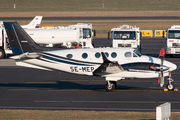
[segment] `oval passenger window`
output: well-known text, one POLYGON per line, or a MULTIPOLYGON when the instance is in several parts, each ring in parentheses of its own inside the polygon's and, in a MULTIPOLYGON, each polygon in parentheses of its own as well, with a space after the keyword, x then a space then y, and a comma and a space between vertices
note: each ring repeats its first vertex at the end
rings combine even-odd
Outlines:
POLYGON ((100 58, 101 55, 98 51, 95 55, 96 58, 100 58))
POLYGON ((88 56, 88 54, 87 53, 83 53, 82 56, 82 58, 86 59, 88 56))
POLYGON ((67 56, 66 57, 70 59, 71 58, 74 56, 71 54, 67 54, 67 56))
POLYGON ((111 57, 114 58, 118 57, 117 56, 117 54, 118 53, 115 52, 111 53, 111 57))

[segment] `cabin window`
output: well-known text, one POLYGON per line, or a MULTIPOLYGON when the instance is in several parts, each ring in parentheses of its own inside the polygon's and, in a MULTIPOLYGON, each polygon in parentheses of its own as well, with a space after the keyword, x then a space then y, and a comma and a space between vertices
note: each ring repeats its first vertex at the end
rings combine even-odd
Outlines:
POLYGON ((66 57, 70 59, 74 56, 71 54, 67 54, 67 56, 66 57))
POLYGON ((83 53, 82 56, 85 60, 88 56, 88 54, 87 53, 83 53))
POLYGON ((95 55, 96 58, 100 58, 101 55, 98 51, 95 55))
POLYGON ((111 57, 114 58, 118 57, 117 56, 117 54, 118 53, 115 52, 111 53, 111 57))
POLYGON ((105 52, 106 57, 109 57, 109 53, 105 52))
POLYGON ((127 52, 124 54, 126 58, 128 57, 132 57, 132 53, 131 52, 127 52))

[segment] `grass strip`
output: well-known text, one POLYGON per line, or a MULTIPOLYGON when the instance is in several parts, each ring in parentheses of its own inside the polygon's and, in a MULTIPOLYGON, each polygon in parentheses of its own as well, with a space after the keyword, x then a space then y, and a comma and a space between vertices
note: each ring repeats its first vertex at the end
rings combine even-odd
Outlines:
MULTIPOLYGON (((75 111, 70 110, 66 111, 48 110, 9 110, 3 109, 5 110, 0 110, 0 120, 51 120, 73 120, 93 120, 116 120, 155 120, 156 118, 156 113, 154 112, 129 112, 111 111, 87 111, 73 110, 75 111)), ((172 113, 170 119, 177 120, 179 120, 180 116, 180 114, 178 113, 172 113)))

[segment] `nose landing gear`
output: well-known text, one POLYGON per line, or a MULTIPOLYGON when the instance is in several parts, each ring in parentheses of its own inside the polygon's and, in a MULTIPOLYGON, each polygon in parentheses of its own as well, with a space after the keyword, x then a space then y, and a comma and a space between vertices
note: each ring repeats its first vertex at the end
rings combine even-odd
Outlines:
POLYGON ((168 90, 169 91, 174 91, 175 87, 173 83, 174 80, 171 78, 171 72, 169 70, 169 78, 167 79, 168 81, 168 85, 167 83, 166 87, 168 90))

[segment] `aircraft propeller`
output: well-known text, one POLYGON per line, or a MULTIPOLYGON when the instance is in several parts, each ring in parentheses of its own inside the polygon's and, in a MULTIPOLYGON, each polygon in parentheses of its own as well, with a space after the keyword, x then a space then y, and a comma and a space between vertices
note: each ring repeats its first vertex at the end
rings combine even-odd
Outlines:
POLYGON ((158 83, 160 83, 161 88, 164 84, 164 78, 163 71, 167 70, 170 68, 168 67, 163 65, 164 61, 165 50, 163 47, 160 51, 159 57, 161 58, 161 63, 159 67, 154 67, 154 65, 149 67, 151 68, 150 69, 157 71, 159 71, 159 74, 158 83))
POLYGON ((163 66, 164 57, 165 53, 165 49, 163 47, 160 52, 159 56, 161 59, 160 73, 160 86, 162 87, 164 84, 164 79, 163 70, 164 70, 162 66, 163 66))

